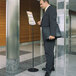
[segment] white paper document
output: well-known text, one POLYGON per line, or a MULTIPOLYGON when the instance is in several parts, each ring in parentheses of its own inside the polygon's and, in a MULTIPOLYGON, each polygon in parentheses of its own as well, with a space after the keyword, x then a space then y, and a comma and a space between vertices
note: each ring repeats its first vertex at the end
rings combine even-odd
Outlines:
POLYGON ((28 18, 29 24, 30 25, 36 25, 36 23, 34 19, 33 15, 31 11, 27 11, 28 18))

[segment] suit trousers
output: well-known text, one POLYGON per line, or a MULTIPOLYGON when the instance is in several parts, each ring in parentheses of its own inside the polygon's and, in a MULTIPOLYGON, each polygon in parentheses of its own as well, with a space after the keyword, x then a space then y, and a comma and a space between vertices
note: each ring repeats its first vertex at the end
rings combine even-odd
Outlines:
POLYGON ((51 67, 54 67, 54 51, 55 39, 53 40, 44 40, 44 47, 46 60, 46 71, 49 72, 51 72, 49 71, 53 68, 51 67))

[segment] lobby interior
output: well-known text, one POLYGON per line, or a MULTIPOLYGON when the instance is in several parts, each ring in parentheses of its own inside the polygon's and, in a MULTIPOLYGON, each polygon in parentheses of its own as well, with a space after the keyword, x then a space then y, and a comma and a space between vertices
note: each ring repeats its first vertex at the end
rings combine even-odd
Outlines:
MULTIPOLYGON (((42 37, 42 28, 38 25, 37 24, 33 26, 29 25, 27 13, 25 12, 30 11, 33 13, 34 18, 36 22, 40 20, 41 19, 43 14, 43 10, 41 9, 39 4, 39 0, 4 0, 0 0, 0 76, 43 76, 45 75, 45 71, 42 70, 43 67, 45 67, 46 61, 44 49, 44 45, 42 37), (34 72, 29 72, 28 69, 34 67, 38 69, 40 71, 34 72), (34 64, 33 61, 33 56, 34 58, 34 64)), ((55 71, 52 72, 50 76, 76 76, 76 71, 75 73, 76 67, 76 25, 75 27, 76 21, 76 7, 75 9, 76 1, 74 0, 49 0, 50 4, 56 7, 57 9, 57 19, 60 29, 62 33, 62 38, 57 39, 54 49, 55 63, 55 71)))

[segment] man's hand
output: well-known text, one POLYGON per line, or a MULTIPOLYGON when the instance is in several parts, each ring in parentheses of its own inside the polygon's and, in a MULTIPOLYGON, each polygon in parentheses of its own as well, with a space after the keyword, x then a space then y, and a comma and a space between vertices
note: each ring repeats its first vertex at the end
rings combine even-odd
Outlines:
POLYGON ((49 40, 52 40, 56 38, 53 36, 49 36, 49 40))
POLYGON ((40 25, 41 25, 41 21, 38 21, 37 24, 40 25))

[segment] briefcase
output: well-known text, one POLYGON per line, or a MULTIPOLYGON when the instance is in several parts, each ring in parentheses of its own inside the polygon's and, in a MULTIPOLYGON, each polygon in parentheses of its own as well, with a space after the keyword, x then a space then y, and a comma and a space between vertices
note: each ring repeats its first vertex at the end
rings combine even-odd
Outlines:
POLYGON ((56 33, 55 37, 58 38, 62 37, 62 36, 59 26, 57 24, 56 33))
MULTIPOLYGON (((51 36, 50 27, 43 27, 42 30, 44 38, 45 39, 47 39, 48 41, 50 34, 51 36)), ((56 31, 55 38, 59 38, 63 36, 62 35, 58 25, 57 24, 56 31)))

